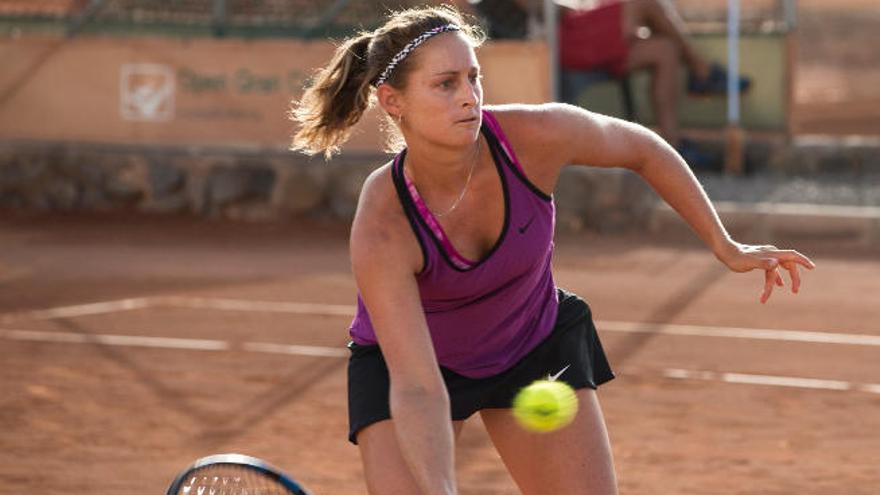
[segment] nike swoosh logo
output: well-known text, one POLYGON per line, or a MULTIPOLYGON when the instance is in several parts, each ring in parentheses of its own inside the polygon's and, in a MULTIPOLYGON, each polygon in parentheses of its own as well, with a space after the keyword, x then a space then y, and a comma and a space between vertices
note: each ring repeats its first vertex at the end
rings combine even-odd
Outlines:
POLYGON ((554 375, 549 375, 548 373, 548 380, 551 381, 556 381, 571 365, 569 364, 562 369, 554 375))
POLYGON ((524 234, 528 229, 532 223, 534 219, 534 216, 529 219, 527 223, 522 226, 518 228, 520 234, 524 234))

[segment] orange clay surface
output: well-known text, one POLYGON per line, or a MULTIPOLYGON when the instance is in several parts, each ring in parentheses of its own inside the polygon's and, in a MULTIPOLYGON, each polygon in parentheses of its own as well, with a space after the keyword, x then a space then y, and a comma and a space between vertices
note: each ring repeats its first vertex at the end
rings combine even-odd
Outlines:
MULTIPOLYGON (((346 441, 345 358, 297 354, 249 351, 253 343, 310 346, 343 356, 355 290, 348 266, 345 229, 297 225, 260 226, 173 219, 117 218, 4 219, 0 219, 0 493, 158 495, 181 468, 204 454, 235 451, 262 457, 288 470, 320 495, 365 494, 358 451, 346 441), (169 341, 133 341, 132 336, 176 338, 173 345, 199 343, 227 348, 218 351, 169 348, 169 341)), ((618 378, 600 389, 622 494, 825 494, 875 495, 880 485, 880 349, 879 345, 880 259, 878 247, 837 239, 772 240, 811 255, 820 268, 805 275, 801 295, 777 291, 767 305, 760 305, 761 274, 730 274, 695 240, 585 235, 557 239, 556 281, 588 299, 618 378), (658 334, 656 324, 636 334, 618 331, 627 322, 684 325, 697 333, 735 328, 788 330, 869 336, 862 344, 815 343, 786 340, 658 334), (724 382, 722 373, 738 373, 742 382, 765 376, 823 380, 812 388, 724 382), (684 380, 667 377, 672 369, 690 372, 684 380)), ((875 0, 801 0, 794 119, 795 133, 876 134, 880 128, 880 75, 876 29, 864 29, 878 14, 875 0)), ((516 489, 476 417, 467 423, 457 448, 461 494, 515 494, 516 489)))
MULTIPOLYGON (((154 495, 163 492, 177 471, 204 454, 235 451, 262 457, 293 473, 319 495, 365 494, 357 449, 346 441, 346 358, 247 351, 253 343, 312 346, 343 355, 355 289, 349 270, 345 229, 298 225, 247 225, 168 218, 58 217, 0 219, 0 493, 33 493, 154 495), (133 341, 105 336, 175 337, 175 343, 210 341, 228 346, 226 351, 167 348, 167 341, 133 341)), ((581 235, 559 237, 555 266, 557 283, 578 292, 591 303, 600 333, 618 378, 600 389, 622 494, 876 494, 880 481, 880 389, 863 388, 880 382, 877 307, 880 290, 880 259, 876 248, 839 239, 778 241, 811 255, 819 267, 806 275, 800 295, 777 291, 766 306, 758 303, 762 274, 730 274, 695 240, 581 235), (875 340, 860 344, 819 343, 710 336, 659 335, 654 326, 641 333, 620 332, 619 322, 669 323, 711 329, 734 327, 869 335, 875 340), (720 373, 834 380, 850 390, 817 389, 723 382, 720 373), (716 373, 682 380, 665 376, 673 369, 716 373)), ((462 495, 518 493, 476 416, 466 424, 456 455, 462 495)))

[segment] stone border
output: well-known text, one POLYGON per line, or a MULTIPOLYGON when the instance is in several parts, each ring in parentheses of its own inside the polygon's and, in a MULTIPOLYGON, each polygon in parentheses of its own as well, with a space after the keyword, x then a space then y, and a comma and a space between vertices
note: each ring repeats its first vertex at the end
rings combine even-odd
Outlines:
MULTIPOLYGON (((43 212, 95 212, 118 211, 151 214, 180 214, 245 221, 282 221, 293 218, 349 223, 353 218, 363 181, 377 166, 390 158, 386 155, 345 154, 328 163, 319 157, 311 158, 282 149, 233 148, 163 148, 31 142, 0 142, 0 209, 43 212)), ((677 214, 661 201, 643 178, 627 170, 581 167, 565 168, 554 195, 557 203, 557 229, 561 232, 593 231, 614 232, 649 230, 662 233, 688 228, 677 214)), ((851 207, 765 203, 714 202, 729 230, 746 229, 764 239, 790 235, 829 236, 855 238, 869 244, 880 241, 880 207, 851 207)), ((865 152, 860 145, 858 163, 865 164, 865 152)), ((804 156, 795 150, 793 156, 804 156)))
POLYGON ((0 208, 46 212, 117 210, 148 213, 183 214, 254 221, 278 220, 291 216, 344 219, 353 216, 361 184, 372 168, 383 157, 347 157, 328 163, 283 150, 226 150, 191 148, 163 149, 111 146, 33 143, 0 143, 0 208))
MULTIPOLYGON (((150 214, 182 214, 247 221, 277 221, 297 217, 319 220, 350 222, 354 215, 360 190, 365 179, 374 168, 388 159, 385 155, 344 155, 326 163, 320 158, 311 158, 284 150, 256 149, 153 148, 20 142, 0 144, 0 209, 52 212, 126 211, 150 214)), ((619 231, 643 225, 656 199, 648 186, 632 173, 621 170, 570 168, 565 171, 556 194, 558 213, 558 228, 563 231, 595 230, 619 231)))

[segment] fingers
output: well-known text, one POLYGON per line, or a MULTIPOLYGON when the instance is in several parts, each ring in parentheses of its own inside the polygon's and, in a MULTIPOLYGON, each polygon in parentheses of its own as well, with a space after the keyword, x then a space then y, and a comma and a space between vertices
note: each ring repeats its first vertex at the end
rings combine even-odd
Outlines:
MULTIPOLYGON (((815 263, 806 256, 794 250, 779 250, 772 246, 767 246, 773 252, 764 252, 763 255, 769 255, 778 260, 778 264, 788 272, 791 279, 791 291, 795 294, 799 293, 801 283, 801 279, 798 267, 799 265, 809 270, 815 269, 815 263)), ((781 275, 775 269, 775 284, 781 287, 784 285, 781 275)), ((765 289, 766 296, 761 298, 763 303, 770 297, 770 293, 765 289)))
POLYGON ((796 264, 789 262, 783 262, 782 264, 783 268, 787 270, 791 279, 792 283, 792 293, 798 293, 801 283, 799 272, 796 264))
POLYGON ((760 299, 760 301, 762 304, 766 303, 769 299, 772 293, 774 286, 775 281, 779 276, 778 272, 774 269, 765 270, 765 278, 764 289, 760 299))
MULTIPOLYGON (((783 277, 779 272, 776 265, 772 261, 762 260, 762 264, 765 268, 765 280, 764 289, 761 296, 761 304, 766 303, 769 299, 775 286, 783 287, 785 285, 783 277)), ((797 262, 784 262, 779 264, 788 272, 792 282, 792 293, 798 293, 801 283, 797 262)))
POLYGON ((811 270, 816 267, 815 263, 806 256, 794 250, 781 250, 773 245, 764 245, 758 246, 740 245, 740 256, 735 263, 727 263, 733 271, 743 272, 759 268, 765 270, 765 278, 764 285, 760 300, 762 304, 769 300, 775 287, 784 287, 785 282, 778 269, 781 267, 788 272, 791 279, 791 287, 792 293, 798 294, 801 284, 801 279, 798 266, 811 270))
POLYGON ((794 262, 803 266, 808 269, 812 269, 815 268, 815 264, 806 256, 795 250, 787 249, 780 249, 773 245, 762 245, 758 246, 747 246, 748 250, 755 253, 760 253, 761 256, 770 256, 776 258, 781 262, 794 262))
POLYGON ((794 250, 777 250, 772 253, 765 253, 771 255, 778 259, 781 262, 791 262, 796 263, 810 270, 814 269, 816 265, 806 256, 794 250))

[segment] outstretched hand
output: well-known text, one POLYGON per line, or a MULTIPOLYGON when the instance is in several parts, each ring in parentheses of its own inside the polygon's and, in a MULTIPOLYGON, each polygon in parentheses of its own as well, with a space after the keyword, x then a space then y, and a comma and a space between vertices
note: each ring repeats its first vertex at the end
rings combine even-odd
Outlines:
POLYGON ((763 305, 769 299, 775 286, 781 287, 785 285, 783 278, 779 271, 780 267, 788 272, 791 280, 791 293, 798 293, 801 283, 798 265, 810 270, 816 266, 809 258, 794 250, 781 250, 771 245, 750 245, 733 242, 724 253, 718 253, 718 258, 733 271, 741 273, 757 269, 765 270, 764 286, 760 301, 763 305))

